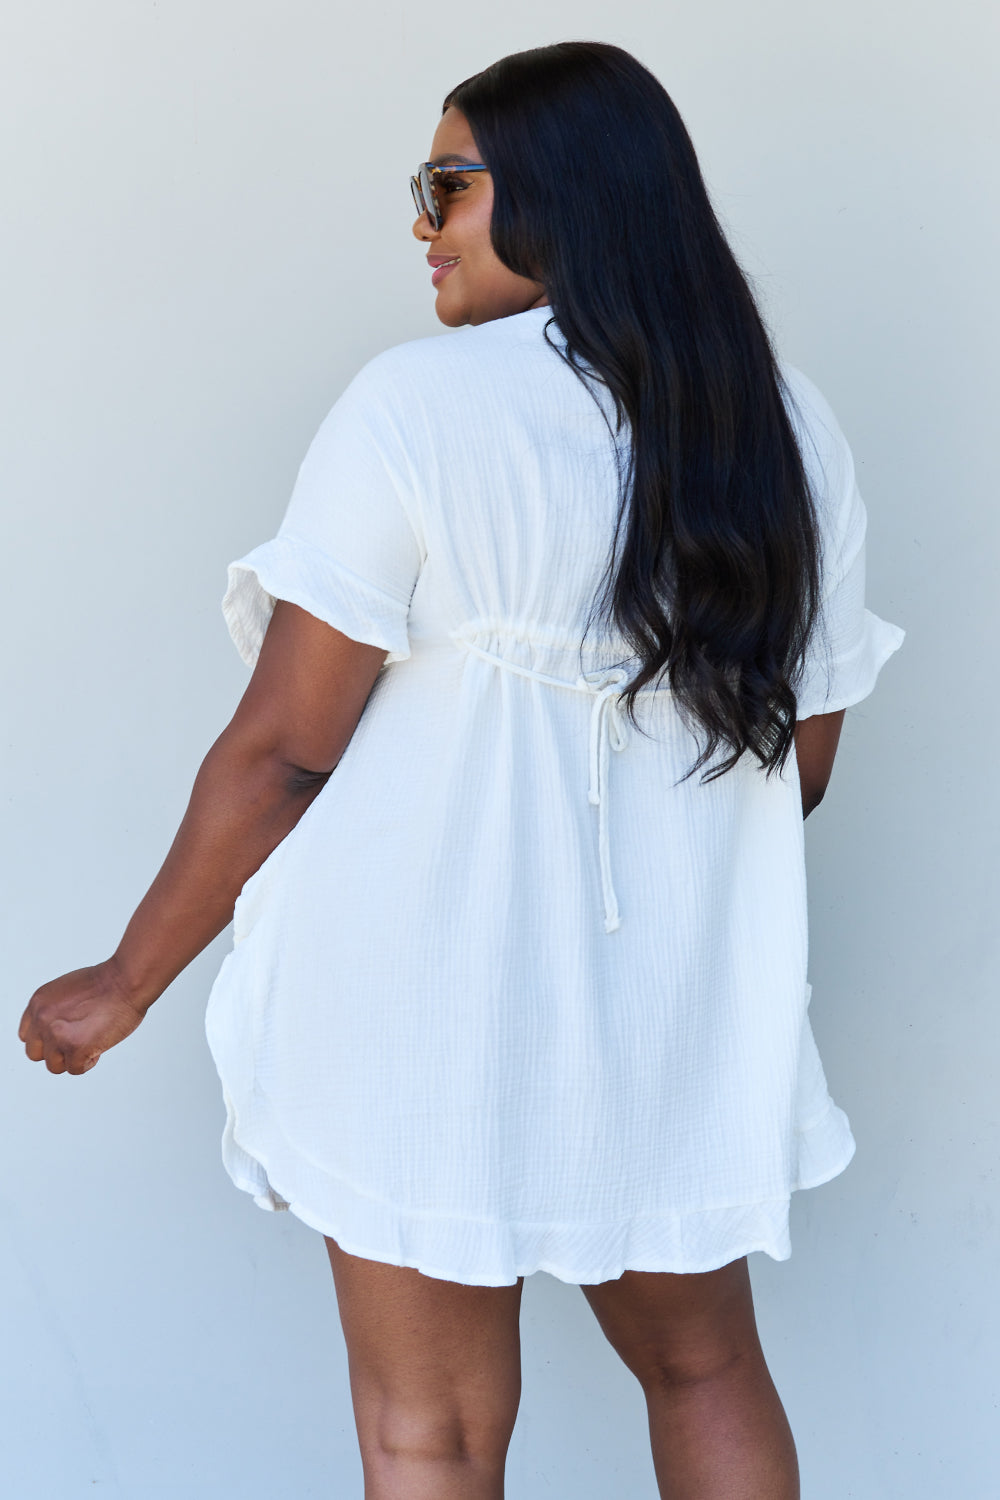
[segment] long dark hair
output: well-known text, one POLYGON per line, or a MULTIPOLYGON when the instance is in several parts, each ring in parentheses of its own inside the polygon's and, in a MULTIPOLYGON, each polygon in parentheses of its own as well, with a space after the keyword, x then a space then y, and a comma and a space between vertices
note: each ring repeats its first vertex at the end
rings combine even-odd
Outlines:
POLYGON ((610 391, 614 405, 621 499, 611 553, 597 604, 642 661, 622 695, 634 723, 635 695, 665 672, 682 717, 703 741, 692 769, 713 780, 750 751, 768 773, 781 769, 792 745, 796 714, 795 684, 818 607, 820 559, 814 503, 782 394, 782 381, 764 324, 712 208, 690 138, 672 101, 657 79, 625 50, 599 42, 566 42, 509 55, 456 86, 444 101, 464 113, 493 180, 492 244, 499 259, 513 272, 542 282, 567 350, 563 356, 585 383, 589 374, 610 391))

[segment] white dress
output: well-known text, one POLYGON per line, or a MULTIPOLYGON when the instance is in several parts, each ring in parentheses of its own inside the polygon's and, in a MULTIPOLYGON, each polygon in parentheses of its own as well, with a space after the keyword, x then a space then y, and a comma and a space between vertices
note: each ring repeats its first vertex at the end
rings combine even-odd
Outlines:
MULTIPOLYGON (((351 1253, 467 1284, 504 1285, 540 1268, 572 1284, 617 1278, 624 1269, 705 1272, 756 1249, 787 1259, 789 1194, 839 1174, 855 1151, 847 1116, 831 1099, 810 1027, 803 829, 796 759, 769 780, 749 758, 709 785, 684 776, 696 750, 667 689, 643 693, 638 734, 615 701, 634 658, 619 639, 584 629, 608 554, 618 500, 611 443, 599 406, 546 340, 549 307, 394 347, 366 364, 325 420, 304 461, 279 535, 231 566, 224 615, 244 660, 254 663, 275 598, 290 600, 354 639, 384 648, 387 658, 340 764, 305 816, 245 885, 234 913, 234 943, 210 995, 206 1025, 228 1112, 222 1155, 231 1178, 264 1208, 287 1208, 351 1253)), ((864 513, 847 444, 825 400, 801 373, 786 367, 789 405, 821 511, 825 602, 800 695, 800 718, 862 700, 904 633, 864 609, 864 513)))

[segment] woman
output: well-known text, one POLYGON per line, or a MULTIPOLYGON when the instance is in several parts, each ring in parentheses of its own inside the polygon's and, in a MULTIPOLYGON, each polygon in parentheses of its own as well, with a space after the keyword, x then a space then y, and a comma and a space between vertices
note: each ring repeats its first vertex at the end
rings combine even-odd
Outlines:
POLYGON ((540 1269, 581 1285, 608 1338, 643 1386, 661 1495, 782 1500, 799 1494, 794 1443, 757 1340, 746 1255, 788 1256, 788 1196, 840 1173, 855 1149, 847 1119, 829 1097, 808 1020, 802 820, 824 796, 846 707, 864 697, 903 633, 863 609, 864 514, 847 445, 826 402, 802 374, 776 363, 751 296, 713 215, 687 133, 661 85, 625 51, 575 42, 509 56, 452 91, 413 189, 441 322, 460 332, 399 346, 370 361, 335 405, 306 456, 280 534, 232 567, 224 612, 253 676, 232 721, 206 758, 172 849, 112 958, 42 986, 20 1025, 29 1058, 80 1074, 133 1030, 177 974, 234 917, 234 944, 212 993, 206 1026, 226 1097, 225 1166, 264 1208, 288 1208, 326 1236, 345 1335, 368 1500, 498 1497, 519 1394, 518 1310, 524 1275, 540 1269))

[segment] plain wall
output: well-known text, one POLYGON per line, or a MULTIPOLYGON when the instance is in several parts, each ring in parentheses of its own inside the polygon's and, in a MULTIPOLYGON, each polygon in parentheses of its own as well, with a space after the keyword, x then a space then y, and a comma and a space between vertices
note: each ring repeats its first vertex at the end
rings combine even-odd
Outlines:
MULTIPOLYGON (((909 633, 871 698, 849 713, 831 791, 809 824, 812 1016, 834 1098, 848 1111, 859 1145, 853 1164, 834 1182, 794 1197, 790 1262, 751 1257, 762 1339, 797 1438, 806 1500, 995 1500, 997 1479, 997 808, 988 750, 998 739, 995 651, 997 328, 997 9, 982 0, 935 5, 859 0, 821 7, 796 0, 507 4, 471 11, 260 0, 7 0, 0 11, 2 394, 6 1043, 1 1048, 5 1157, 0 1189, 0 1268, 8 1359, 0 1421, 6 1492, 20 1500, 213 1500, 362 1495, 343 1344, 322 1238, 288 1215, 264 1215, 229 1183, 219 1158, 224 1107, 203 1031, 204 1004, 227 938, 193 963, 133 1037, 80 1079, 27 1064, 15 1028, 32 989, 58 972, 106 957, 165 852, 202 754, 228 718, 246 679, 218 610, 227 562, 273 534, 313 430, 359 366, 383 347, 441 329, 412 222, 407 176, 426 153, 446 88, 508 51, 578 36, 624 44, 659 75, 686 118, 721 216, 760 294, 780 347, 826 393, 852 443, 869 512, 869 604, 909 633)), ((603 1340, 579 1290, 538 1273, 523 1293, 524 1397, 508 1465, 513 1500, 651 1500, 655 1493, 641 1392, 603 1340)))

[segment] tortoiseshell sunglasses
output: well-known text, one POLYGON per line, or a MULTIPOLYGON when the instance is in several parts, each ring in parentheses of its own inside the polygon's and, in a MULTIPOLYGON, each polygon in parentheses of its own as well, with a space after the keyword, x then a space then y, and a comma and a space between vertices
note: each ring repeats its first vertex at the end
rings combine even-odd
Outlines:
POLYGON ((411 176, 410 182, 412 195, 418 214, 427 214, 434 231, 440 231, 443 226, 444 220, 439 200, 436 192, 432 174, 447 175, 458 175, 466 173, 489 170, 484 164, 466 163, 455 163, 449 166, 436 166, 429 161, 421 164, 416 175, 411 176))

